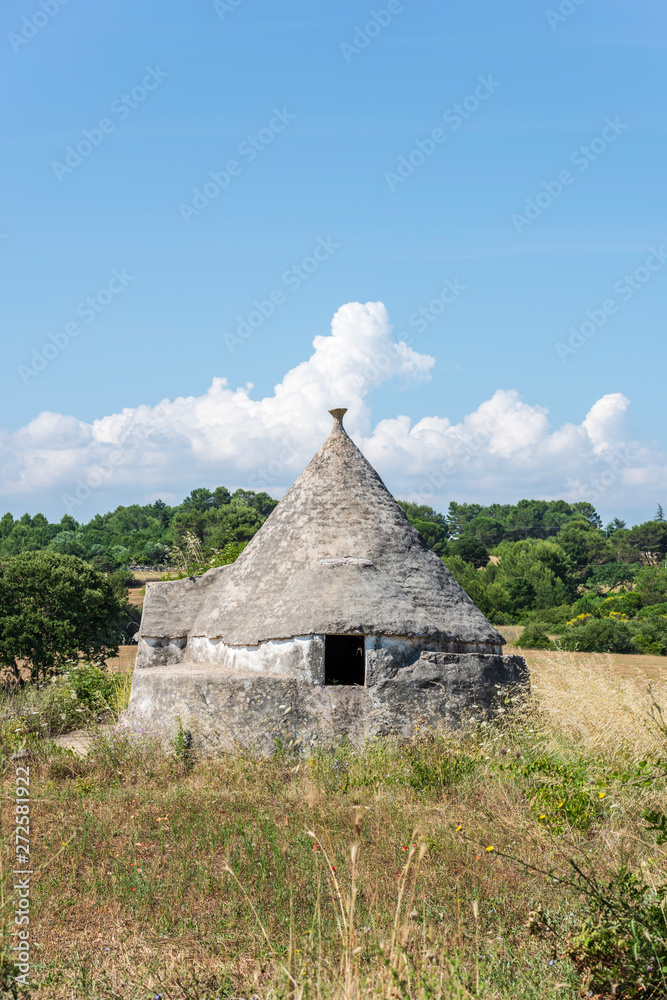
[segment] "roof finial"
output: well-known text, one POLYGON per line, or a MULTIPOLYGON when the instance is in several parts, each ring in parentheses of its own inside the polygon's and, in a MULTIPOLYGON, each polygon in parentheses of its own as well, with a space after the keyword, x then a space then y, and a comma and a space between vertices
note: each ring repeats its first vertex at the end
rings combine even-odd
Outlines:
POLYGON ((347 411, 347 408, 335 408, 328 411, 333 417, 335 422, 333 427, 338 427, 343 428, 342 420, 347 411))

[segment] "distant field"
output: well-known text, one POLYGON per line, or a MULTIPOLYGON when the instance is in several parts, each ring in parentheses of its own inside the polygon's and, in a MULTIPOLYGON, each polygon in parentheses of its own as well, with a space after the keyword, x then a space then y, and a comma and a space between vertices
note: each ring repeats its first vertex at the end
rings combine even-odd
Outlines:
POLYGON ((137 649, 137 645, 119 646, 119 656, 106 661, 111 672, 123 672, 129 669, 133 669, 135 662, 137 649))
POLYGON ((530 668, 550 667, 562 669, 566 663, 570 668, 585 663, 587 667, 621 676, 630 677, 667 680, 667 657, 636 654, 615 654, 567 653, 556 651, 534 650, 525 650, 515 645, 525 626, 500 626, 499 630, 508 643, 504 648, 506 653, 517 653, 524 657, 530 668))

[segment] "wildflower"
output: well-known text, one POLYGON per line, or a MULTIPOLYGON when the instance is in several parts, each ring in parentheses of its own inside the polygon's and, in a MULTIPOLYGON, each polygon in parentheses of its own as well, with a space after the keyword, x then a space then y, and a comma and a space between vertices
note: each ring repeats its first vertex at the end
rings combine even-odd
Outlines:
POLYGON ((599 798, 601 799, 605 797, 606 793, 604 792, 600 792, 599 794, 599 798))
POLYGON ((557 807, 558 808, 560 808, 565 804, 564 801, 560 803, 559 803, 557 807))
POLYGON ((494 851, 494 847, 495 846, 491 845, 486 848, 487 853, 488 852, 492 852, 494 851))
POLYGON ((546 818, 546 814, 541 814, 539 817, 540 820, 542 820, 546 818))
POLYGON ((460 832, 463 828, 462 825, 458 825, 456 829, 456 832, 460 832))

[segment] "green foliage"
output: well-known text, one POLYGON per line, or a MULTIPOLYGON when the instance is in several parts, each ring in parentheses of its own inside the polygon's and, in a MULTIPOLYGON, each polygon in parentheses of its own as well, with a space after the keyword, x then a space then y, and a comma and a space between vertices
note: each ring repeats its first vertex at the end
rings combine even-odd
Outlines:
POLYGON ((580 759, 573 761, 559 759, 552 756, 541 755, 520 767, 522 776, 531 780, 527 794, 531 807, 538 821, 557 834, 563 833, 568 826, 586 832, 604 811, 598 788, 590 781, 587 764, 580 759))
POLYGON ((536 621, 526 626, 516 644, 521 648, 530 649, 549 649, 553 648, 553 644, 541 626, 536 621))
POLYGON ((605 618, 591 617, 566 627, 562 633, 560 640, 562 648, 573 651, 611 653, 631 653, 636 652, 636 647, 630 627, 626 621, 609 617, 605 618))
POLYGON ((643 605, 649 605, 667 602, 667 572, 664 568, 656 566, 648 566, 638 571, 635 579, 636 583, 636 590, 642 600, 643 605))
MULTIPOLYGON (((173 545, 182 546, 188 533, 194 533, 202 546, 205 559, 209 559, 226 546, 249 541, 278 502, 264 492, 238 490, 233 494, 223 486, 212 491, 205 488, 195 488, 180 506, 170 507, 160 500, 144 506, 134 504, 103 515, 97 514, 86 524, 80 524, 70 515, 65 515, 59 523, 50 524, 41 513, 31 517, 26 514, 16 521, 10 513, 0 519, 0 557, 47 549, 63 555, 74 555, 88 562, 101 572, 110 573, 125 569, 130 563, 164 566, 170 565, 173 545)), ((445 524, 444 515, 435 515, 445 524)))
MULTIPOLYGON (((474 522, 478 519, 490 520, 502 526, 504 540, 515 541, 529 538, 544 539, 557 534, 561 526, 574 519, 587 521, 593 528, 600 529, 601 521, 593 506, 586 502, 571 504, 565 501, 521 500, 516 505, 504 504, 493 504, 487 507, 477 504, 459 504, 452 501, 448 509, 448 520, 451 532, 454 536, 464 533, 475 534, 474 522)), ((483 530, 489 530, 488 522, 483 530)), ((484 544, 490 544, 483 539, 484 544)))
POLYGON ((665 909, 667 902, 667 886, 650 887, 640 875, 621 866, 608 880, 603 881, 575 866, 573 887, 586 902, 586 915, 572 935, 567 948, 568 956, 584 979, 590 993, 621 996, 629 998, 664 997, 667 990, 667 943, 665 909))
POLYGON ((613 614, 619 614, 634 617, 642 605, 642 600, 640 594, 635 592, 620 592, 622 593, 612 594, 605 598, 599 605, 597 610, 601 617, 603 617, 613 614))
POLYGON ((667 616, 652 615, 638 621, 633 636, 634 643, 643 653, 653 655, 667 655, 667 616))
POLYGON ((511 605, 512 611, 518 616, 524 611, 530 611, 535 607, 536 597, 535 586, 530 580, 522 576, 509 579, 506 587, 511 605))
POLYGON ((4 695, 0 703, 0 728, 4 748, 15 749, 36 739, 42 739, 85 728, 99 720, 113 721, 118 716, 120 692, 129 686, 130 674, 112 674, 95 664, 83 662, 49 682, 31 685, 4 695))
POLYGON ((534 623, 545 631, 552 632, 558 634, 562 631, 566 624, 573 616, 572 606, 567 604, 556 606, 552 608, 541 609, 535 616, 534 623))
POLYGON ((480 568, 486 565, 489 559, 489 553, 481 541, 474 537, 463 535, 460 539, 450 545, 449 549, 452 554, 457 556, 476 567, 480 568))
POLYGON ((109 582, 88 564, 75 557, 46 550, 39 552, 27 552, 4 560, 0 565, 0 664, 10 668, 16 680, 20 680, 20 661, 29 668, 31 679, 35 680, 60 672, 81 656, 99 664, 118 652, 116 626, 123 607, 109 582))
POLYGON ((184 729, 180 718, 177 718, 178 726, 177 731, 172 741, 172 745, 174 756, 184 767, 188 771, 194 767, 196 757, 193 733, 188 729, 184 729))
POLYGON ((580 572, 590 565, 611 562, 615 560, 615 552, 612 542, 605 537, 602 531, 585 519, 576 519, 563 526, 556 537, 557 542, 566 555, 574 571, 580 572))
POLYGON ((646 564, 650 565, 659 563, 664 560, 667 554, 667 522, 654 520, 636 526, 628 531, 623 532, 620 541, 620 547, 624 558, 631 562, 641 561, 646 564))
POLYGON ((419 505, 411 502, 399 501, 399 505, 403 510, 410 522, 422 536, 427 545, 439 555, 446 555, 448 551, 449 528, 445 516, 437 512, 432 508, 426 505, 419 505))
POLYGON ((624 562, 614 561, 593 566, 586 582, 588 587, 609 589, 633 582, 638 565, 632 566, 624 562))
POLYGON ((637 613, 637 618, 640 619, 656 616, 667 616, 667 603, 660 603, 647 606, 640 609, 637 613))

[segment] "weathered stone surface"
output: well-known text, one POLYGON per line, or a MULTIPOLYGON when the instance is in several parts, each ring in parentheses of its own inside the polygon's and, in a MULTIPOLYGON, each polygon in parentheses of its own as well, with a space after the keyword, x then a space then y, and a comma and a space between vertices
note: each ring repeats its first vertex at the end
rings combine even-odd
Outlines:
MULTIPOLYGON (((129 708, 124 720, 126 726, 172 732, 176 721, 229 745, 236 741, 269 751, 277 734, 309 741, 346 735, 355 740, 386 731, 409 735, 416 726, 456 722, 468 711, 491 711, 500 692, 528 683, 528 670, 522 658, 501 656, 503 640, 421 538, 375 472, 342 428, 342 410, 335 410, 335 426, 324 445, 235 563, 180 582, 148 584, 129 708), (363 685, 324 683, 338 674, 326 675, 327 651, 340 649, 340 635, 364 636, 362 669, 363 685)), ((357 680, 354 670, 346 679, 357 680)))
POLYGON ((143 637, 170 638, 187 635, 222 639, 227 645, 255 645, 266 640, 318 633, 418 636, 500 647, 503 640, 461 588, 437 554, 430 550, 337 419, 328 439, 233 565, 210 571, 198 579, 148 585, 141 629, 143 637))
POLYGON ((299 739, 306 745, 319 740, 325 742, 346 736, 356 743, 376 734, 413 735, 417 727, 436 727, 445 723, 458 724, 464 716, 492 711, 506 693, 518 690, 529 682, 525 663, 520 657, 485 654, 424 653, 414 664, 372 686, 324 686, 298 677, 228 672, 215 667, 175 665, 136 672, 133 684, 132 702, 124 720, 125 725, 173 733, 177 718, 203 740, 226 746, 238 744, 268 753, 275 745, 276 737, 299 739))

